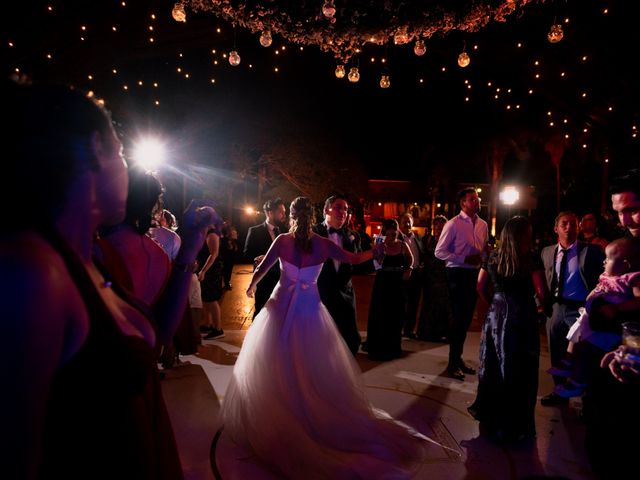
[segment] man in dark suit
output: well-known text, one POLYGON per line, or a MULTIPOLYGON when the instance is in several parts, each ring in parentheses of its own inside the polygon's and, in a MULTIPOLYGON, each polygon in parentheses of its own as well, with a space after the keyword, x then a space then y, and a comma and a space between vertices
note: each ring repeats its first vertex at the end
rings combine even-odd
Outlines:
MULTIPOLYGON (((265 222, 249 228, 246 239, 244 250, 244 254, 247 259, 253 262, 254 268, 261 262, 275 238, 281 233, 280 228, 284 223, 286 216, 286 212, 284 202, 279 198, 266 201, 263 207, 266 218, 265 222)), ((257 286, 255 294, 255 305, 253 319, 257 315, 269 298, 279 279, 280 272, 277 263, 269 271, 257 286)))
MULTIPOLYGON (((550 316, 547 323, 547 333, 551 363, 552 367, 561 368, 561 360, 565 358, 568 342, 566 335, 579 316, 579 308, 584 307, 586 297, 597 284, 599 276, 603 271, 604 253, 600 247, 577 241, 578 229, 578 218, 572 211, 559 212, 556 218, 554 230, 558 237, 558 244, 544 248, 541 254, 552 303, 550 316)), ((565 403, 569 400, 552 392, 541 399, 541 405, 549 406, 565 403)), ((564 379, 554 376, 554 383, 561 383, 564 379)))
POLYGON ((412 231, 413 223, 413 216, 409 213, 405 213, 398 219, 399 227, 403 241, 408 244, 413 256, 413 262, 411 266, 411 273, 409 279, 405 282, 406 296, 407 299, 406 312, 403 329, 403 335, 408 338, 417 339, 416 333, 414 332, 422 290, 423 282, 424 249, 422 239, 412 231))
MULTIPOLYGON (((356 322, 356 311, 355 294, 351 280, 352 272, 352 266, 329 258, 325 263, 318 279, 318 287, 321 299, 334 320, 350 351, 355 355, 358 351, 361 341, 356 322)), ((346 199, 338 195, 329 197, 325 202, 324 209, 324 222, 313 226, 314 232, 324 237, 328 238, 341 247, 350 252, 359 252, 360 248, 355 236, 345 225, 348 214, 348 203, 346 199)))

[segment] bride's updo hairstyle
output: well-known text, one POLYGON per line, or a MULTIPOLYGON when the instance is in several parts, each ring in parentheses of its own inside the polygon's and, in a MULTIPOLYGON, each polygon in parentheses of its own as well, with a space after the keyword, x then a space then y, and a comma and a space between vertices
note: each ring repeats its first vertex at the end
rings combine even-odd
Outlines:
POLYGON ((291 221, 290 232, 294 234, 295 244, 304 252, 311 253, 311 242, 310 240, 311 228, 315 221, 315 214, 313 205, 310 199, 306 197, 297 197, 292 202, 290 208, 290 217, 291 221))

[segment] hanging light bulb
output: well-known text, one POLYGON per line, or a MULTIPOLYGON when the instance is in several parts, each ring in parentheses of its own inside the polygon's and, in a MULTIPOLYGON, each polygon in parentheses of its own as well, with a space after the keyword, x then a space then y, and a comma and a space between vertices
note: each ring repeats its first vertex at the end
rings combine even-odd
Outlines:
POLYGON ((179 2, 174 5, 172 12, 172 16, 175 21, 182 22, 186 22, 186 14, 183 3, 179 2))
POLYGON ((385 89, 390 87, 390 82, 389 75, 382 75, 379 83, 381 88, 385 89))
POLYGON ((238 53, 234 50, 229 53, 229 62, 231 66, 237 66, 241 63, 241 58, 238 53))
POLYGON ((353 83, 359 82, 360 76, 358 67, 352 67, 349 72, 348 76, 348 80, 353 83))
POLYGON ((468 54, 467 53, 463 51, 458 57, 458 65, 463 68, 468 66, 470 62, 470 58, 468 54))
POLYGON ((555 24, 553 25, 552 25, 549 32, 548 33, 547 37, 549 42, 552 43, 556 43, 562 40, 563 36, 563 30, 561 25, 559 24, 555 24))
POLYGON ((425 44, 423 40, 417 40, 414 46, 414 51, 415 55, 419 56, 423 56, 426 52, 426 48, 425 44))
POLYGON ((339 66, 338 64, 335 70, 335 76, 338 78, 344 78, 345 74, 346 74, 345 67, 345 66, 340 64, 339 66))
POLYGON ((400 45, 408 43, 409 39, 409 36, 407 32, 407 28, 406 27, 402 27, 395 33, 394 38, 394 44, 396 45, 400 45))
POLYGON ((266 30, 261 33, 259 40, 260 43, 262 47, 267 47, 271 46, 272 42, 272 38, 271 34, 269 30, 266 30))
POLYGON ((322 12, 325 17, 332 20, 336 12, 336 9, 333 0, 326 0, 323 5, 322 8, 322 12))

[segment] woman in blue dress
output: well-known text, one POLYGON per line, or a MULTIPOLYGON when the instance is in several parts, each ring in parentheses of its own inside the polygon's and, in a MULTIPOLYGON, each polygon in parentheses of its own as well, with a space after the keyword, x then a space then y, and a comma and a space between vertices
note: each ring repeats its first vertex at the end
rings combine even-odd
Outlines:
POLYGON ((476 401, 467 409, 473 417, 480 422, 480 428, 500 441, 508 442, 535 437, 534 413, 537 395, 540 344, 539 340, 538 305, 542 305, 546 296, 546 285, 541 259, 532 252, 532 232, 530 222, 524 217, 516 216, 507 221, 501 233, 499 248, 492 252, 480 272, 478 283, 478 292, 490 305, 481 335, 479 381, 476 401))

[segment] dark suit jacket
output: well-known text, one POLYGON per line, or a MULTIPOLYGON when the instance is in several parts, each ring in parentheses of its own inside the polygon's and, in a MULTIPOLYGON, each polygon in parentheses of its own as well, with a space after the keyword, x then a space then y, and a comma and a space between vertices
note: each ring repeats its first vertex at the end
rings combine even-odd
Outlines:
MULTIPOLYGON (((353 265, 346 263, 341 263, 337 272, 332 259, 327 259, 318 278, 318 289, 322 301, 329 311, 351 351, 356 354, 360 341, 356 321, 356 310, 355 295, 351 280, 353 265)), ((343 235, 343 249, 352 252, 359 252, 360 248, 355 236, 350 230, 346 229, 343 235)), ((319 235, 328 238, 327 226, 322 223, 314 226, 313 231, 319 235)))
MULTIPOLYGON (((597 284, 600 274, 604 271, 603 263, 605 256, 601 248, 595 245, 589 245, 578 241, 578 259, 580 275, 587 292, 591 292, 597 284)), ((544 248, 541 253, 541 257, 544 265, 547 286, 551 289, 553 277, 555 273, 555 263, 558 245, 556 244, 544 248)))
MULTIPOLYGON (((252 264, 255 257, 266 254, 272 242, 272 240, 265 221, 263 223, 249 228, 245 242, 244 255, 252 264)), ((256 288, 254 317, 261 309, 269 298, 279 279, 280 272, 278 263, 276 262, 259 283, 256 288)))

